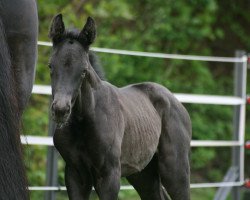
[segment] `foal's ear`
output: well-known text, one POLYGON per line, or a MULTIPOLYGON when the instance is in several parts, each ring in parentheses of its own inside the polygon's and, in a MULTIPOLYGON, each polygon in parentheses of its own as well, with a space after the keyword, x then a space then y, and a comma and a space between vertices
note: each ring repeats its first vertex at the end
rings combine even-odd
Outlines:
POLYGON ((88 16, 87 21, 79 35, 80 40, 85 44, 83 45, 88 45, 88 46, 92 44, 94 42, 96 35, 96 31, 95 22, 93 18, 89 17, 88 16))
POLYGON ((52 21, 50 28, 49 34, 49 38, 52 39, 53 42, 55 42, 59 40, 60 40, 60 39, 64 33, 65 32, 65 28, 62 16, 62 14, 59 14, 55 16, 52 21))

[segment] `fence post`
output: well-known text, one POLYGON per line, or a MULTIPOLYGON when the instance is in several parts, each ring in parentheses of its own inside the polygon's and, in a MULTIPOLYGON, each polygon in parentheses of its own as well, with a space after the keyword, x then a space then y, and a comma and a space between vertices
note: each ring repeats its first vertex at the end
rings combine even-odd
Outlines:
MULTIPOLYGON (((49 146, 48 148, 47 157, 46 176, 46 182, 47 186, 57 186, 58 184, 58 179, 57 181, 58 175, 58 155, 54 146, 49 146)), ((56 128, 56 125, 52 119, 51 121, 51 114, 49 117, 49 128, 48 135, 52 137, 56 128)), ((56 191, 46 191, 45 196, 45 200, 56 200, 56 191)))
MULTIPOLYGON (((237 167, 239 176, 238 175, 237 181, 244 181, 244 148, 245 116, 245 104, 241 104, 241 105, 234 106, 233 127, 233 140, 235 140, 240 141, 241 145, 242 146, 237 146, 232 148, 232 163, 233 167, 237 167)), ((234 70, 234 95, 243 98, 241 99, 246 99, 246 85, 247 61, 245 62, 239 63, 235 63, 234 70)), ((232 192, 232 199, 235 200, 240 200, 240 187, 233 187, 232 192)), ((244 51, 237 50, 235 54, 236 57, 242 57, 246 55, 246 52, 244 51)))

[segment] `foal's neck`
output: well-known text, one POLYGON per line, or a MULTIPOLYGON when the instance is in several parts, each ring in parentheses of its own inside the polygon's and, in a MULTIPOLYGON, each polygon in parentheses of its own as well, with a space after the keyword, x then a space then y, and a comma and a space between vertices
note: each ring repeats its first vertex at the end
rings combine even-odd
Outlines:
POLYGON ((86 73, 86 76, 83 81, 80 89, 78 97, 75 104, 76 117, 81 120, 81 119, 93 117, 94 113, 95 103, 94 91, 103 84, 101 80, 91 65, 89 63, 89 66, 86 73))

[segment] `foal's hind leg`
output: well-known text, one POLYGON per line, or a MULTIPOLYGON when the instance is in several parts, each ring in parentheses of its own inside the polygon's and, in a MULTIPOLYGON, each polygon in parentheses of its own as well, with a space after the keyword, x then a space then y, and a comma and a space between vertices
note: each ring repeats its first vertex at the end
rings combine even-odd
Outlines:
POLYGON ((135 188, 142 200, 168 200, 168 199, 164 193, 160 182, 160 178, 158 172, 158 165, 157 158, 155 155, 154 157, 147 166, 147 167, 140 172, 127 177, 126 177, 130 184, 135 188))
MULTIPOLYGON (((190 193, 189 189, 190 179, 189 154, 190 139, 191 131, 191 127, 189 119, 185 120, 177 119, 174 117, 170 117, 172 118, 167 120, 162 124, 162 133, 160 139, 158 150, 159 160, 159 171, 162 183, 165 188, 170 196, 172 200, 190 200, 190 193)), ((175 115, 174 110, 173 112, 173 116, 175 115)))

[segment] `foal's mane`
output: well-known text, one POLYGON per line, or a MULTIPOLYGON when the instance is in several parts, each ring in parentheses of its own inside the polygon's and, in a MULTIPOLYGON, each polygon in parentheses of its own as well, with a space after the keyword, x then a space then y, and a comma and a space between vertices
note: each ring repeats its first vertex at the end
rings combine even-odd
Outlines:
POLYGON ((106 80, 104 71, 99 59, 99 58, 93 51, 89 51, 89 60, 91 65, 94 69, 97 74, 101 80, 106 80))
POLYGON ((80 31, 76 29, 66 29, 63 35, 64 38, 66 39, 70 39, 79 41, 80 39, 80 31))

